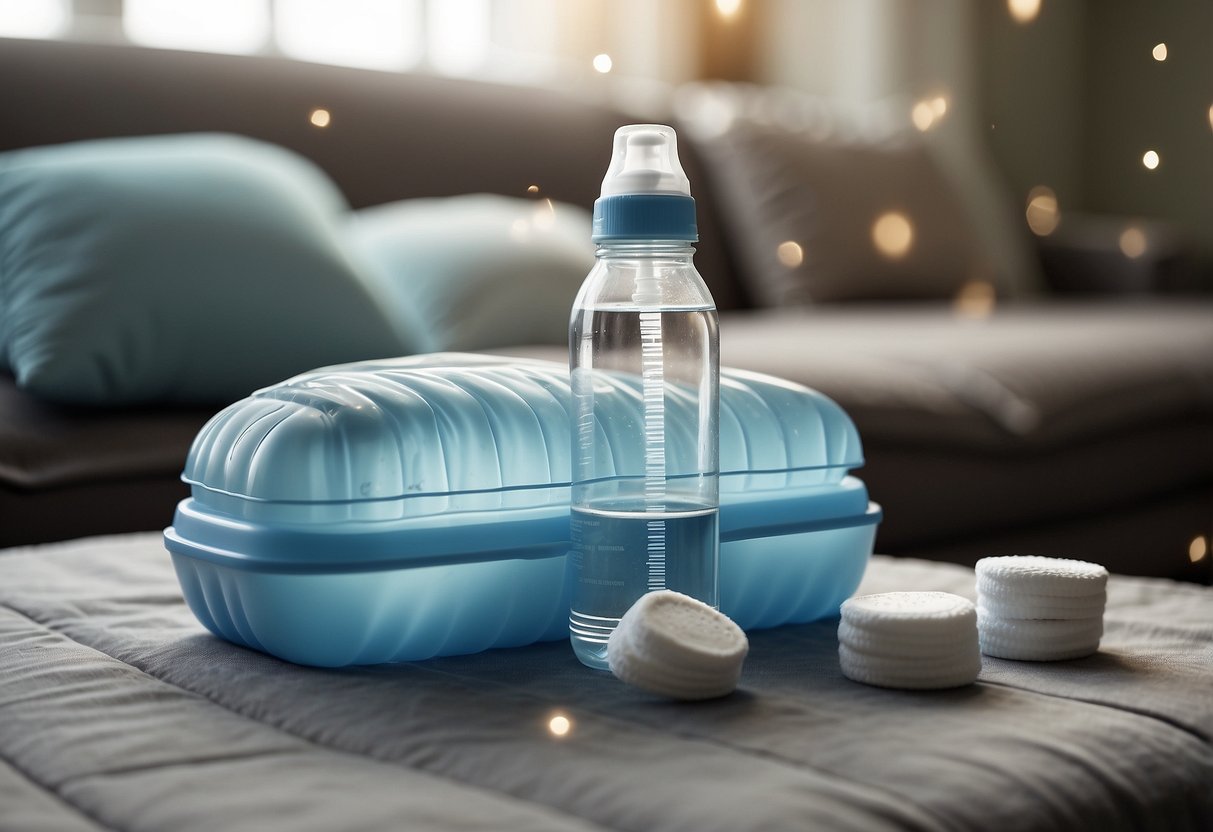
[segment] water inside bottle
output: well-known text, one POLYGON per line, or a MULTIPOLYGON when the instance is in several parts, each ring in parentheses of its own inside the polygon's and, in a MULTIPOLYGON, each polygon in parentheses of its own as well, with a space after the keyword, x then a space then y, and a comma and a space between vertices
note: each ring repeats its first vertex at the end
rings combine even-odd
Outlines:
POLYGON ((718 554, 718 508, 672 503, 663 511, 616 510, 609 506, 572 509, 572 570, 574 604, 570 614, 570 629, 574 650, 584 663, 606 670, 606 642, 625 611, 647 591, 668 587, 718 607, 716 569, 718 554), (657 544, 663 548, 659 558, 654 557, 657 544))
POLYGON ((586 330, 593 333, 596 350, 590 362, 595 371, 629 373, 640 378, 643 403, 640 426, 644 467, 606 475, 598 467, 611 453, 599 446, 595 424, 625 417, 595 399, 592 374, 581 369, 574 372, 581 482, 573 501, 570 573, 573 582, 570 632, 575 652, 584 664, 606 669, 606 642, 625 611, 645 592, 669 587, 717 606, 718 515, 715 475, 701 475, 716 469, 715 428, 701 430, 702 419, 712 423, 716 380, 704 358, 713 349, 716 335, 715 311, 710 308, 655 308, 635 301, 658 299, 634 296, 632 304, 620 303, 587 310, 574 324, 574 344, 586 330), (668 429, 677 429, 684 440, 681 454, 673 454, 668 429), (669 384, 680 391, 677 410, 668 409, 669 384))

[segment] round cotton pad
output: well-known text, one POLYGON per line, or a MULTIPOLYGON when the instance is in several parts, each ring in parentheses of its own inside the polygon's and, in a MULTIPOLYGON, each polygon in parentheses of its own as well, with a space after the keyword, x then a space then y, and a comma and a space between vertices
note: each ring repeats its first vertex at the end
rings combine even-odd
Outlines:
POLYGON ((845 644, 839 646, 839 659, 853 665, 861 665, 867 668, 911 677, 922 676, 936 676, 969 666, 979 660, 980 650, 975 642, 970 649, 953 651, 949 654, 928 659, 893 658, 871 654, 851 647, 845 644))
POLYGON ((1051 620, 1009 619, 992 614, 984 606, 978 608, 978 626, 982 640, 993 639, 1026 643, 1032 641, 1083 642, 1099 639, 1103 633, 1103 620, 1101 616, 1082 619, 1055 619, 1051 620))
POLYGON ((980 656, 958 663, 951 669, 928 672, 908 673, 890 669, 859 660, 853 655, 840 655, 840 666, 844 676, 856 682, 882 687, 920 690, 954 688, 975 682, 980 674, 981 667, 980 656))
POLYGON ((855 597, 847 600, 841 606, 842 621, 857 629, 879 637, 887 636, 908 638, 935 637, 947 638, 957 636, 976 626, 976 610, 972 602, 954 594, 939 592, 892 592, 855 597))
POLYGON ((672 698, 686 700, 700 700, 727 695, 735 689, 740 673, 740 667, 735 673, 710 675, 688 674, 674 670, 635 651, 625 639, 612 642, 608 660, 613 673, 622 681, 647 691, 672 698))
POLYGON ((982 607, 979 611, 980 644, 982 653, 995 657, 1020 660, 1053 661, 1077 658, 1096 652, 1103 632, 1103 618, 1060 620, 1036 620, 1002 619, 982 607))
POLYGON ((1003 556, 983 558, 975 566, 979 588, 990 590, 997 588, 1007 592, 1018 591, 1047 596, 1078 597, 1102 593, 1106 587, 1109 572, 1103 566, 1083 561, 1035 556, 1003 556))
POLYGON ((843 674, 854 681, 884 687, 914 689, 931 689, 955 687, 975 681, 981 669, 980 652, 978 647, 976 610, 971 601, 952 594, 939 592, 894 592, 852 598, 842 604, 839 630, 839 660, 843 674))
POLYGON ((977 642, 977 632, 975 628, 967 628, 942 636, 877 635, 857 627, 846 621, 841 621, 838 630, 839 643, 864 653, 892 658, 898 658, 926 660, 953 653, 959 650, 966 650, 977 642))
POLYGON ((743 631, 728 617, 698 600, 671 590, 648 592, 632 606, 620 621, 619 627, 629 631, 632 644, 650 658, 694 668, 732 668, 742 660, 748 651, 748 641, 743 631))
POLYGON ((1005 604, 1016 604, 1074 610, 1102 611, 1106 603, 1106 590, 1102 589, 1087 595, 1077 596, 1048 595, 1017 589, 1007 589, 998 585, 991 586, 987 579, 979 579, 977 586, 979 600, 992 599, 1005 604))
POLYGON ((676 592, 665 590, 645 594, 626 612, 607 643, 608 665, 618 678, 643 689, 681 699, 705 699, 724 695, 735 689, 748 648, 748 641, 744 633, 731 619, 702 602, 676 592))
POLYGON ((608 640, 608 648, 616 650, 616 655, 629 658, 633 661, 652 666, 654 673, 672 681, 689 684, 714 684, 731 673, 734 668, 729 668, 724 671, 717 667, 702 666, 696 667, 668 661, 661 657, 650 654, 642 647, 635 643, 635 628, 628 628, 619 633, 612 642, 608 640))
POLYGON ((1060 661, 1081 658, 1097 653, 1099 646, 1099 639, 1075 645, 1061 643, 1035 642, 1017 643, 983 639, 981 649, 984 654, 992 657, 1024 661, 1060 661))
POLYGON ((1047 599, 1029 596, 1009 596, 981 593, 979 597, 979 605, 991 615, 1006 619, 1039 620, 1066 620, 1102 618, 1104 610, 1104 603, 1101 596, 1097 596, 1095 601, 1079 605, 1069 603, 1079 599, 1059 599, 1065 603, 1055 603, 1053 599, 1047 599))

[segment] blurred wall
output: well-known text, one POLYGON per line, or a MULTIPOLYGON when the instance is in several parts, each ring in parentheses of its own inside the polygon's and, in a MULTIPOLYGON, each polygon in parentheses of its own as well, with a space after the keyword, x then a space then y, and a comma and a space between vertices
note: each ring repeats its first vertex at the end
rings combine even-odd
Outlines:
POLYGON ((1085 96, 1082 169, 1083 207, 1102 212, 1163 217, 1182 223, 1207 252, 1213 251, 1213 0, 1158 0, 1148 3, 1125 0, 1090 0, 1086 3, 1085 96), (1140 162, 1144 151, 1154 148, 1162 159, 1157 169, 1149 172, 1140 162), (1166 61, 1156 62, 1150 52, 1159 41, 1167 44, 1166 61))
POLYGON ((945 92, 951 104, 939 138, 966 146, 979 157, 990 155, 1022 211, 1030 189, 1041 184, 1056 191, 1063 216, 1067 210, 1172 220, 1194 241, 1213 254, 1213 0, 1042 0, 1037 15, 1028 22, 1016 22, 1004 0, 751 0, 757 20, 754 80, 791 87, 840 100, 860 102, 895 96, 911 101, 945 92), (1152 172, 1142 164, 1142 155, 1153 148, 1162 161, 1152 172), (1158 63, 1150 52, 1160 41, 1168 44, 1167 60, 1158 63))
POLYGON ((1015 23, 1002 2, 980 3, 978 30, 981 100, 990 146, 1006 176, 1021 196, 1037 184, 1055 189, 1064 216, 1066 210, 1167 219, 1178 223, 1205 251, 1213 251, 1213 84, 1213 3, 1208 0, 1043 0, 1038 18, 1026 24, 1015 23), (1160 166, 1151 171, 1141 163, 1144 152, 1153 149, 1160 155, 1160 166), (1156 61, 1151 52, 1157 43, 1167 44, 1167 60, 1156 61))
POLYGON ((1044 185, 1054 190, 1063 209, 1084 204, 1083 181, 1085 37, 1085 0, 1044 0, 1035 20, 1021 24, 1012 19, 1004 2, 982 2, 978 4, 976 65, 973 73, 978 76, 981 128, 1003 174, 1023 202, 1032 187, 1044 185))
POLYGON ((755 9, 760 18, 756 32, 760 45, 755 70, 755 80, 790 86, 818 95, 833 95, 840 84, 840 77, 844 71, 842 56, 844 47, 838 35, 843 6, 833 0, 767 0, 755 9))

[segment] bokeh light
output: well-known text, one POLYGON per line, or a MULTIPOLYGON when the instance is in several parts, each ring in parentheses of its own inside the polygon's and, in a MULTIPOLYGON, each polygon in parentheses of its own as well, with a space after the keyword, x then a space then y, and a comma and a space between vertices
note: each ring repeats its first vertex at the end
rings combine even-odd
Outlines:
POLYGON ((1152 55, 1155 60, 1159 62, 1163 62, 1167 59, 1168 51, 1166 43, 1160 42, 1152 48, 1152 55))
POLYGON ((875 220, 871 231, 873 243, 880 254, 890 259, 900 259, 908 253, 913 244, 913 227, 908 217, 901 212, 891 211, 881 215, 875 220))
POLYGON ((548 729, 552 736, 559 738, 566 737, 571 732, 573 725, 572 720, 563 714, 557 714, 552 716, 548 723, 548 729))
POLYGON ((780 243, 777 247, 776 255, 781 264, 788 268, 796 268, 802 264, 804 258, 802 246, 796 242, 788 240, 780 243))
POLYGON ((1031 22, 1038 16, 1041 5, 1041 0, 1008 0, 1007 4, 1009 12, 1014 20, 1019 23, 1024 24, 1031 22))
POLYGON ((1118 244, 1121 251, 1125 256, 1131 259, 1139 258, 1146 253, 1148 245, 1146 235, 1140 227, 1132 225, 1125 228, 1119 236, 1118 244))
POLYGON ((1197 563, 1205 559, 1209 553, 1209 543, 1207 538, 1203 535, 1198 535, 1190 542, 1189 549, 1189 558, 1192 563, 1197 563))
POLYGON ((949 104, 947 97, 943 95, 938 95, 931 98, 917 101, 911 111, 911 119, 915 127, 921 132, 925 132, 937 123, 947 112, 949 104))
POLYGON ((916 103, 911 112, 911 119, 917 129, 924 132, 929 129, 934 124, 936 117, 930 102, 923 100, 916 103))
POLYGON ((593 68, 598 72, 602 74, 607 74, 613 69, 613 60, 608 54, 602 53, 595 56, 592 61, 593 68))
POLYGON ((1160 163, 1160 156, 1155 150, 1148 150, 1143 154, 1142 163, 1147 169, 1152 170, 1157 169, 1160 163))
POLYGON ((968 280, 958 291, 953 302, 953 308, 956 315, 962 318, 977 320, 988 318, 993 313, 996 302, 996 292, 993 284, 985 280, 968 280))
POLYGON ((1060 222, 1060 211, 1056 194, 1051 188, 1042 185, 1032 188, 1028 195, 1027 205, 1025 214, 1028 226, 1033 233, 1039 236, 1047 236, 1055 231, 1060 222))
POLYGON ((739 11, 742 4, 741 0, 715 0, 715 6, 719 14, 726 19, 734 17, 739 11))
POLYGON ((326 128, 331 122, 331 113, 326 109, 322 108, 318 108, 311 111, 309 118, 311 124, 319 128, 326 128))

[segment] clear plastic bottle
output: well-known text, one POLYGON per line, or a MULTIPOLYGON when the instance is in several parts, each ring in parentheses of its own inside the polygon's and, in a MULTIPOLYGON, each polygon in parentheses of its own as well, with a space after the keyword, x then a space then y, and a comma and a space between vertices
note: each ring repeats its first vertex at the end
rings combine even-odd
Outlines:
POLYGON ((715 301, 691 261, 697 239, 694 201, 678 158, 675 131, 663 125, 630 125, 616 131, 612 160, 595 206, 594 237, 599 255, 574 304, 570 326, 570 364, 574 401, 570 636, 577 658, 590 667, 606 669, 606 641, 623 614, 644 592, 668 587, 718 607, 719 523, 718 471, 719 349, 715 301))

